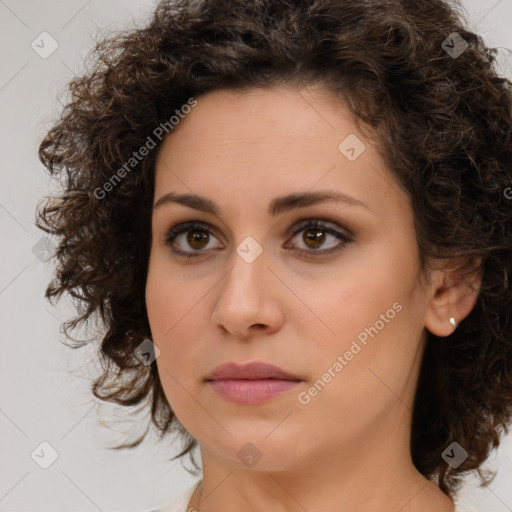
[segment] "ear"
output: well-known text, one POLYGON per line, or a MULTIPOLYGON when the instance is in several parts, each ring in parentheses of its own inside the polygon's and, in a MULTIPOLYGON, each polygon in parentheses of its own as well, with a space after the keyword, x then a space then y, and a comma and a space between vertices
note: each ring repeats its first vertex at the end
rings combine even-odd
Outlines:
POLYGON ((482 277, 481 266, 482 258, 468 260, 467 258, 455 258, 457 259, 437 260, 440 266, 433 270, 431 276, 431 287, 429 300, 425 314, 424 321, 425 327, 433 334, 440 337, 445 337, 453 333, 456 328, 449 323, 452 316, 458 324, 470 313, 474 306, 480 290, 482 277))

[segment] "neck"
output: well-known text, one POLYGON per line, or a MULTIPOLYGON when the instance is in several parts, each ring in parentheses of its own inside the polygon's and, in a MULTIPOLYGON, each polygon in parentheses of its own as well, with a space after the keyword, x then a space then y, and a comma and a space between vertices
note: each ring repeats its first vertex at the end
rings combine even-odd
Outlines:
POLYGON ((386 432, 380 424, 378 437, 367 432, 362 443, 336 448, 331 447, 323 453, 316 451, 310 460, 306 459, 294 464, 294 467, 272 468, 257 464, 251 469, 242 469, 219 458, 207 450, 202 449, 203 480, 190 502, 188 510, 196 510, 200 512, 233 512, 241 510, 252 512, 267 510, 278 512, 299 512, 321 510, 364 510, 368 512, 428 512, 454 512, 453 501, 434 484, 418 472, 411 462, 407 435, 397 444, 397 425, 390 425, 386 432))

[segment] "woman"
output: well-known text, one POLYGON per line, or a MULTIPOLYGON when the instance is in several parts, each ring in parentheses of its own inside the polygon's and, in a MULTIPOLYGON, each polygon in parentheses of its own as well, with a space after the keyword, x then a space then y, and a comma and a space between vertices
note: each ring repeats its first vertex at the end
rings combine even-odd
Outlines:
POLYGON ((465 27, 456 5, 440 0, 197 1, 161 2, 146 28, 113 36, 97 44, 93 69, 71 83, 72 96, 60 119, 41 143, 39 157, 52 174, 65 177, 65 190, 38 210, 38 226, 60 237, 57 275, 45 294, 50 300, 66 292, 76 299, 80 315, 65 325, 67 329, 98 315, 105 324, 101 348, 105 371, 92 390, 97 397, 129 406, 151 400, 151 419, 162 435, 177 431, 187 443, 180 456, 201 447, 202 478, 176 501, 158 511, 357 510, 388 512, 461 512, 472 509, 455 495, 465 473, 480 469, 509 423, 512 400, 511 290, 507 283, 512 264, 512 214, 509 190, 512 176, 512 92, 510 82, 498 76, 494 67, 495 51, 465 27))

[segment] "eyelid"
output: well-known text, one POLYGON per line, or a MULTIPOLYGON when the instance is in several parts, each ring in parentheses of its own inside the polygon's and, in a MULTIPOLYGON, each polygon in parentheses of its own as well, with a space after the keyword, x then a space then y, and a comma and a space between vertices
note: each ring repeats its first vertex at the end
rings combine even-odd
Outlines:
POLYGON ((330 220, 324 216, 316 218, 314 217, 307 217, 294 223, 292 227, 289 232, 293 235, 295 235, 306 227, 313 225, 317 225, 329 232, 333 232, 337 234, 341 235, 347 239, 353 239, 354 235, 350 229, 339 226, 337 222, 330 220))
MULTIPOLYGON (((287 237, 291 234, 295 235, 300 229, 311 224, 318 224, 323 226, 321 227, 331 228, 325 224, 333 224, 332 229, 343 235, 348 239, 355 239, 355 234, 349 227, 345 221, 342 226, 339 225, 340 221, 324 214, 325 215, 311 216, 313 215, 304 216, 296 220, 286 232, 287 237)), ((208 222, 201 220, 190 220, 176 223, 169 229, 165 232, 165 239, 168 239, 171 234, 177 234, 180 232, 184 231, 184 226, 191 226, 187 229, 197 228, 198 229, 205 229, 213 233, 217 232, 217 228, 208 222)))
POLYGON ((180 222, 176 224, 165 232, 165 241, 169 240, 171 237, 176 236, 184 232, 189 231, 193 229, 203 230, 215 234, 216 230, 217 231, 215 227, 209 223, 204 221, 193 220, 189 221, 180 222))

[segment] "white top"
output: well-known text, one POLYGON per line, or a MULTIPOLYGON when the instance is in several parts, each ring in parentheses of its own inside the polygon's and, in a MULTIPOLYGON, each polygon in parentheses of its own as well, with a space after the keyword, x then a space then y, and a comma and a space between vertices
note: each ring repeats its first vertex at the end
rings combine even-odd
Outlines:
MULTIPOLYGON (((192 508, 188 511, 187 508, 188 504, 193 494, 201 482, 201 479, 195 483, 183 493, 171 502, 150 512, 198 512, 192 508)), ((455 497, 453 499, 455 506, 455 512, 478 512, 471 505, 461 498, 455 497)))
MULTIPOLYGON (((150 512, 189 512, 187 509, 188 504, 193 494, 197 488, 200 484, 202 480, 199 480, 190 487, 187 490, 172 501, 166 504, 159 508, 150 512)), ((194 512, 196 509, 191 508, 190 512, 194 512)))

